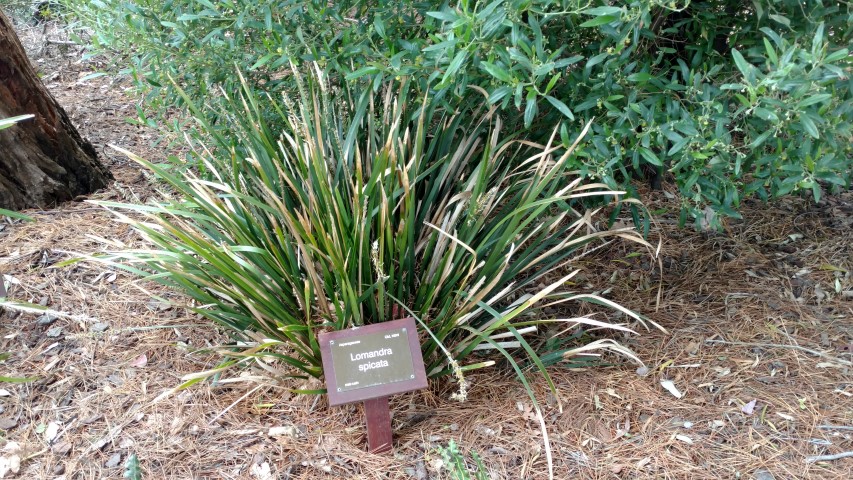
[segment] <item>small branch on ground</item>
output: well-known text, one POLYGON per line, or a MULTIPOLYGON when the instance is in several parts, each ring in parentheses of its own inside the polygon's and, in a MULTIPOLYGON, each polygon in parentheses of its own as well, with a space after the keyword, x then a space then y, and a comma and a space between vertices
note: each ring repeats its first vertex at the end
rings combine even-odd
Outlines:
POLYGON ((46 39, 46 42, 50 44, 63 45, 78 45, 78 43, 71 41, 67 41, 50 39, 46 39))
POLYGON ((38 306, 24 302, 20 302, 5 300, 0 300, 0 308, 5 308, 11 310, 20 312, 54 316, 55 317, 69 319, 74 321, 96 323, 100 321, 97 318, 91 317, 85 315, 73 314, 66 312, 59 311, 46 308, 38 308, 38 306))
POLYGON ((849 426, 829 425, 819 425, 818 427, 819 429, 838 430, 845 430, 853 431, 853 426, 849 426))
POLYGON ((848 452, 837 453, 839 454, 816 456, 812 456, 806 457, 806 463, 813 463, 821 461, 829 461, 836 460, 849 457, 853 457, 853 451, 846 451, 848 452))
POLYGON ((770 344, 747 342, 736 342, 712 339, 709 339, 704 341, 706 344, 711 343, 744 346, 762 347, 771 348, 784 348, 798 350, 826 359, 839 364, 840 365, 853 366, 853 362, 834 357, 819 351, 795 345, 775 344, 770 344))

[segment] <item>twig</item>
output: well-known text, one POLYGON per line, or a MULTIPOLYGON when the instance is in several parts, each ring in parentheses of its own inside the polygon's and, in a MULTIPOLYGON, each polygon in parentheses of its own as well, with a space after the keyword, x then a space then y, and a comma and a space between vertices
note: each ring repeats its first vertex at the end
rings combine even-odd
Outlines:
POLYGON ((212 418, 207 424, 210 425, 236 405, 259 389, 265 385, 258 385, 253 389, 249 391, 234 402, 226 408, 212 418))
POLYGON ((52 210, 36 212, 30 215, 56 215, 71 214, 81 212, 92 212, 96 211, 110 213, 103 208, 97 207, 99 208, 81 208, 77 209, 69 208, 52 210))
POLYGON ((836 460, 849 457, 853 457, 853 451, 849 451, 831 455, 814 456, 806 457, 806 463, 813 463, 821 461, 829 461, 836 460))
POLYGON ((818 427, 819 429, 838 430, 846 430, 853 431, 853 426, 848 426, 828 425, 819 425, 818 427))
POLYGON ((60 318, 71 319, 69 320, 84 322, 90 322, 94 323, 100 321, 96 318, 83 315, 75 314, 44 308, 38 308, 32 304, 7 300, 4 299, 0 301, 0 308, 4 308, 25 313, 44 314, 60 318))
POLYGON ((784 348, 798 350, 830 360, 841 365, 849 366, 853 366, 853 362, 834 357, 819 351, 795 345, 775 344, 770 344, 747 342, 734 342, 722 340, 709 339, 704 341, 707 343, 712 343, 745 346, 761 347, 784 348))
POLYGON ((71 41, 67 41, 50 39, 46 39, 46 42, 50 44, 65 45, 79 45, 78 43, 71 41))
POLYGON ((49 448, 45 448, 37 452, 31 454, 27 456, 22 459, 22 462, 24 462, 37 457, 49 451, 49 448))

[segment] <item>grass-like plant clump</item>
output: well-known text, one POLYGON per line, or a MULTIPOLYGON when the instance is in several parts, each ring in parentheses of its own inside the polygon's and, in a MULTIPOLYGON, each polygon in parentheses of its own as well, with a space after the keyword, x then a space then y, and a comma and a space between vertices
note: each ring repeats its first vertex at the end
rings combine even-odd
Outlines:
MULTIPOLYGON (((196 148, 210 179, 200 179, 191 170, 179 175, 134 156, 174 190, 174 195, 154 205, 105 204, 141 232, 152 245, 150 249, 114 253, 111 259, 138 273, 187 293, 196 303, 195 311, 229 329, 247 346, 241 359, 267 357, 260 365, 283 376, 318 377, 322 375, 317 332, 389 320, 406 312, 420 321, 424 359, 429 377, 454 374, 460 382, 460 397, 465 393, 464 371, 493 364, 492 358, 472 355, 479 350, 498 350, 518 369, 522 358, 545 371, 536 350, 553 345, 533 335, 544 326, 557 326, 553 331, 571 331, 578 327, 630 329, 587 317, 548 318, 540 313, 543 306, 576 301, 589 301, 617 308, 643 324, 642 318, 598 296, 570 291, 571 259, 591 243, 613 235, 648 245, 631 230, 598 231, 592 220, 596 212, 578 210, 578 199, 593 196, 616 197, 621 194, 600 184, 585 184, 568 166, 580 137, 570 146, 554 143, 542 145, 505 136, 493 109, 452 112, 437 108, 437 102, 409 96, 410 87, 405 81, 356 95, 311 77, 299 82, 301 94, 285 101, 278 111, 283 131, 271 131, 249 89, 231 100, 234 114, 227 114, 233 136, 216 136, 217 149, 196 148), (121 209, 144 214, 144 221, 122 215, 121 209)), ((570 357, 591 347, 575 344, 547 354, 570 357)), ((615 342, 600 340, 595 347, 631 354, 615 342)))

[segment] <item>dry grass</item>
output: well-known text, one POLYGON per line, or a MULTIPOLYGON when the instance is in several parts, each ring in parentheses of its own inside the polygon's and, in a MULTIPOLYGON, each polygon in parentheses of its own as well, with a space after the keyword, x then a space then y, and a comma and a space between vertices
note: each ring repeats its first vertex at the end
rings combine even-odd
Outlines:
MULTIPOLYGON (((358 405, 330 409, 322 397, 292 397, 282 385, 247 383, 196 386, 155 402, 158 396, 176 386, 181 376, 214 366, 219 358, 203 352, 204 347, 225 341, 222 334, 186 310, 162 304, 155 295, 181 302, 176 295, 88 263, 55 269, 56 262, 103 248, 91 235, 134 245, 139 240, 102 210, 75 202, 48 212, 26 212, 39 220, 33 224, 4 223, 0 238, 0 271, 16 280, 8 296, 74 315, 41 326, 34 314, 3 311, 0 351, 13 354, 2 366, 6 375, 39 377, 33 383, 4 386, 10 395, 0 398, 5 456, 17 444, 22 464, 19 478, 120 478, 128 455, 137 454, 145 478, 188 479, 443 478, 435 471, 436 449, 454 438, 463 450, 479 452, 493 479, 547 478, 541 433, 524 391, 508 371, 472 375, 468 402, 460 404, 448 400, 454 385, 436 381, 429 390, 393 397, 396 454, 379 456, 365 453, 363 416, 358 405), (269 428, 291 426, 290 435, 269 436, 269 428), (97 323, 108 324, 103 332, 92 331, 97 323)), ((582 371, 552 370, 560 398, 553 398, 544 385, 537 385, 554 451, 557 478, 777 478, 851 478, 853 458, 808 464, 805 457, 853 450, 853 376, 849 365, 853 331, 853 300, 834 293, 836 278, 844 291, 853 288, 853 195, 831 197, 819 205, 793 198, 769 205, 748 203, 743 221, 730 223, 726 234, 708 235, 675 228, 672 214, 661 215, 662 273, 646 256, 631 256, 630 245, 616 245, 584 259, 582 284, 656 320, 671 332, 624 339, 651 368, 645 377, 628 364, 582 371), (685 396, 677 399, 660 386, 661 379, 671 380, 685 396), (819 351, 837 360, 814 356, 798 347, 819 351), (755 399, 753 414, 742 410, 755 399), (654 300, 662 283, 660 305, 654 300)), ((76 63, 75 58, 52 57, 42 64, 52 90, 84 133, 100 148, 118 181, 93 199, 145 200, 154 188, 138 170, 101 148, 114 142, 150 158, 163 157, 163 146, 152 146, 153 133, 122 122, 136 111, 119 85, 102 78, 78 83, 93 65, 76 63)), ((657 192, 647 199, 654 209, 675 207, 657 192)))

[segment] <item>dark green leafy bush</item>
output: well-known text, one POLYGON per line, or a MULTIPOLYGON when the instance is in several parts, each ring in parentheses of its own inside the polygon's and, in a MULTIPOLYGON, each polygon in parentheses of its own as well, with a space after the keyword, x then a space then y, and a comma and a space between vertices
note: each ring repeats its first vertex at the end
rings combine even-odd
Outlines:
MULTIPOLYGON (((596 118, 586 144, 573 166, 611 186, 626 186, 631 178, 658 174, 674 181, 683 195, 683 214, 716 222, 714 217, 700 214, 706 205, 723 214, 736 216, 741 199, 752 194, 764 198, 809 189, 817 199, 825 188, 846 188, 851 181, 851 37, 853 13, 849 1, 739 0, 618 1, 514 0, 441 2, 435 1, 155 0, 132 2, 116 0, 67 0, 94 34, 96 49, 119 52, 132 61, 132 71, 157 108, 183 103, 168 79, 173 78, 196 102, 216 105, 221 97, 216 87, 233 92, 238 88, 234 68, 246 71, 253 89, 273 93, 294 88, 288 65, 312 61, 337 79, 378 87, 386 77, 409 76, 451 108, 483 99, 471 86, 487 90, 490 102, 500 106, 508 123, 535 139, 562 122, 562 141, 575 137, 588 120, 596 118)), ((274 120, 270 106, 264 114, 274 120)))

